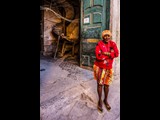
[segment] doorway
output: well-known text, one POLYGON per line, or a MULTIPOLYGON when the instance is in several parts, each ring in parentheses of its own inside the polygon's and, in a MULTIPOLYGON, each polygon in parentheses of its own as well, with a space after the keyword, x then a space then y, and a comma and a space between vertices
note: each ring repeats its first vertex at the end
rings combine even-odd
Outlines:
POLYGON ((80 54, 80 39, 79 34, 80 30, 80 0, 44 0, 43 7, 47 8, 47 10, 43 10, 43 14, 45 14, 42 16, 43 20, 44 27, 43 30, 43 40, 41 40, 41 52, 43 46, 43 55, 48 55, 53 57, 54 58, 61 58, 65 57, 64 60, 75 61, 79 64, 80 54), (64 36, 66 37, 62 37, 62 33, 64 36))

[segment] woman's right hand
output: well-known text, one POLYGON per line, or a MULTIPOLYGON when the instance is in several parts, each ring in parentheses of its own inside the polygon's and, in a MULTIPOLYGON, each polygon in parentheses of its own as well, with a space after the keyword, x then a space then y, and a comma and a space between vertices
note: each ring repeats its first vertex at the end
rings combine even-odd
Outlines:
POLYGON ((110 56, 110 53, 108 52, 102 52, 103 56, 104 55, 110 56))

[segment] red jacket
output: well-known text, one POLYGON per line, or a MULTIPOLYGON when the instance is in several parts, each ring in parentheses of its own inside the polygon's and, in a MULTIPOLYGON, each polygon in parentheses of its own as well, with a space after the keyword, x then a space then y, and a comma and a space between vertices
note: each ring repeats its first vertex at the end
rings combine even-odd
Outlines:
POLYGON ((112 68, 113 60, 116 56, 117 58, 119 54, 119 51, 115 42, 111 40, 110 39, 106 45, 101 39, 97 44, 95 49, 96 61, 93 63, 101 68, 107 69, 111 69, 112 68), (110 56, 104 55, 100 53, 102 52, 109 52, 110 54, 110 56))

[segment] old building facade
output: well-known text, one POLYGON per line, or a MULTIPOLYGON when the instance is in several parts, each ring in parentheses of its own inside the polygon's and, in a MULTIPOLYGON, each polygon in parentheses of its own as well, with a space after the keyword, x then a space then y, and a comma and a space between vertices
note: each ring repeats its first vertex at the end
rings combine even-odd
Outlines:
MULTIPOLYGON (((120 51, 120 0, 64 0, 44 0, 43 4, 41 7, 42 16, 41 25, 41 40, 40 44, 41 48, 41 53, 46 56, 51 56, 55 58, 63 57, 66 54, 70 54, 72 57, 75 56, 79 59, 79 66, 88 69, 92 69, 93 63, 95 59, 94 49, 97 42, 102 39, 101 36, 101 32, 106 29, 110 29, 112 32, 112 40, 116 42, 120 51)), ((119 75, 120 61, 120 57, 115 59, 114 65, 115 73, 119 75)))

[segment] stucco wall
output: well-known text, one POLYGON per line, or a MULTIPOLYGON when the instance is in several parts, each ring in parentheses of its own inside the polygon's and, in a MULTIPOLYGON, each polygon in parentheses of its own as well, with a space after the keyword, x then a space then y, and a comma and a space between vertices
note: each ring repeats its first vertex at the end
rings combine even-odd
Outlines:
MULTIPOLYGON (((51 55, 53 52, 55 48, 54 49, 53 43, 56 39, 54 35, 53 37, 52 31, 52 27, 58 23, 62 22, 60 21, 62 20, 55 15, 55 14, 50 11, 44 11, 44 52, 43 54, 47 56, 47 55, 51 55)), ((58 10, 55 11, 60 14, 58 10)), ((61 28, 62 30, 62 27, 61 28)))
MULTIPOLYGON (((117 47, 118 47, 120 53, 120 0, 110 0, 110 29, 112 32, 112 40, 116 42, 117 43, 117 47)), ((119 53, 119 57, 114 60, 114 62, 113 66, 115 75, 119 75, 120 73, 120 55, 119 53)))
POLYGON ((48 8, 52 9, 51 10, 47 10, 45 9, 44 12, 44 50, 43 55, 48 56, 52 55, 55 51, 56 50, 56 46, 57 42, 56 44, 58 38, 57 35, 59 35, 64 31, 63 28, 64 30, 63 24, 64 24, 62 20, 63 20, 62 17, 58 17, 61 16, 62 16, 67 19, 72 20, 75 15, 74 7, 68 2, 65 0, 60 0, 52 3, 53 7, 50 7, 50 2, 46 2, 44 6, 44 8, 48 8), (64 10, 65 14, 63 16, 63 12, 64 10), (54 34, 53 34, 52 33, 58 34, 54 36, 54 34), (62 8, 64 9, 62 12, 62 8), (59 16, 56 15, 59 14, 59 16))

